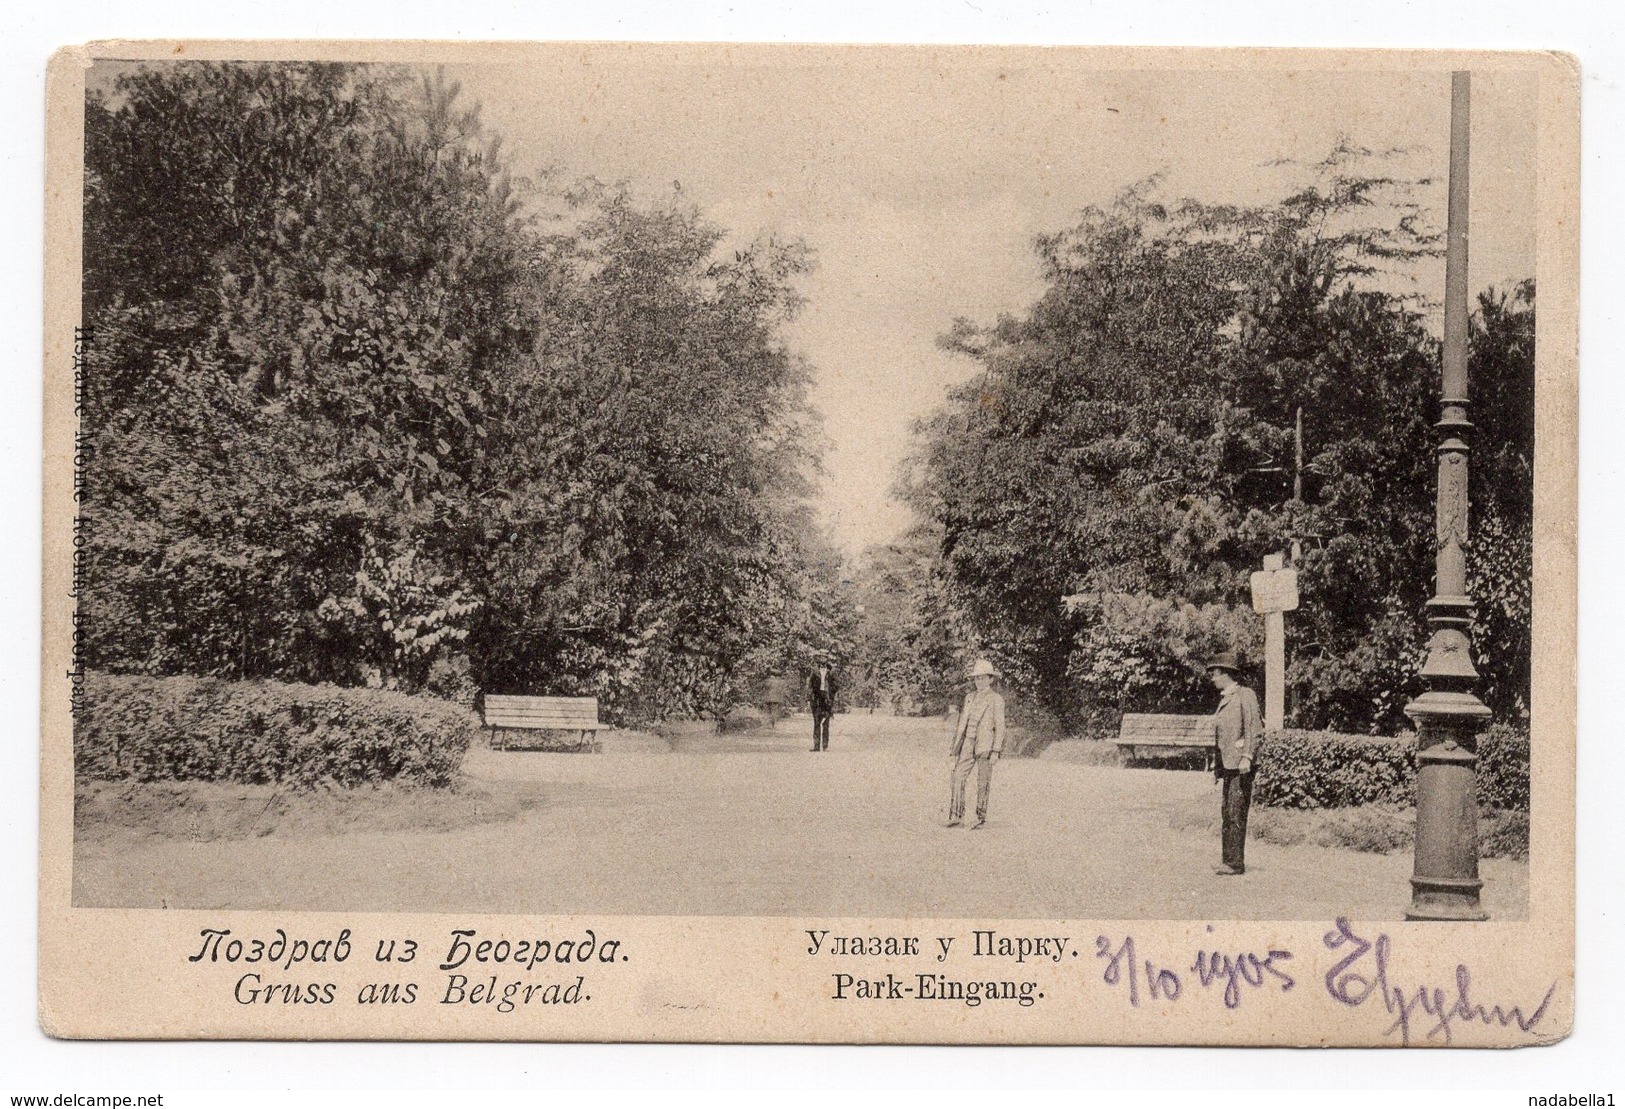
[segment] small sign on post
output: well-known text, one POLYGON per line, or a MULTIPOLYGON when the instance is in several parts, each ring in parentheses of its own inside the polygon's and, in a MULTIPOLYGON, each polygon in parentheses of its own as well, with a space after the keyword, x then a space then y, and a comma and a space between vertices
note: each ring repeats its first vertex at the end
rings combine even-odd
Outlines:
POLYGON ((1299 605, 1296 570, 1280 568, 1284 558, 1280 555, 1270 555, 1265 558, 1265 569, 1251 573, 1250 580, 1253 608, 1260 614, 1280 613, 1295 610, 1299 605))
POLYGON ((1267 731, 1280 731, 1284 726, 1284 612, 1297 609, 1299 602, 1296 570, 1284 568, 1284 558, 1279 553, 1265 556, 1263 569, 1252 574, 1250 578, 1253 608, 1265 618, 1265 675, 1264 725, 1267 731))

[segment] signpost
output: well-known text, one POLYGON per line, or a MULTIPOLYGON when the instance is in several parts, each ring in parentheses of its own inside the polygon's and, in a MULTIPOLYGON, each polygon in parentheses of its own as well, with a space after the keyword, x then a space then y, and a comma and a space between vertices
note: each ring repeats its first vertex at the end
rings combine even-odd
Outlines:
POLYGON ((1250 578, 1253 608, 1265 617, 1265 677, 1264 726, 1267 731, 1280 731, 1284 726, 1284 612, 1297 609, 1299 603, 1296 570, 1285 568, 1282 554, 1265 555, 1263 569, 1252 574, 1250 578))

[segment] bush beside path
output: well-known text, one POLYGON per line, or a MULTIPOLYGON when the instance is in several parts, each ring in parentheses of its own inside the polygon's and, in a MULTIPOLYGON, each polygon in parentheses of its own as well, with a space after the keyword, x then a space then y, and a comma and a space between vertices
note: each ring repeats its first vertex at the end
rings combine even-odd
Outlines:
MULTIPOLYGON (((1211 779, 1201 773, 1087 766, 1044 759, 1007 759, 996 768, 990 824, 983 831, 944 828, 949 766, 940 719, 839 716, 828 753, 812 754, 806 718, 793 718, 764 736, 684 736, 679 750, 575 755, 471 750, 466 769, 471 787, 525 791, 534 782, 543 800, 495 821, 445 829, 421 828, 196 841, 153 837, 80 837, 75 854, 75 903, 84 906, 445 912, 828 916, 1236 919, 1399 919, 1408 900, 1409 854, 1376 855, 1311 845, 1249 844, 1249 873, 1240 879, 1213 875, 1219 844, 1205 828, 1180 827, 1178 813, 1218 805, 1211 779)), ((1486 906, 1496 920, 1526 917, 1528 864, 1492 858, 1483 862, 1486 906)))

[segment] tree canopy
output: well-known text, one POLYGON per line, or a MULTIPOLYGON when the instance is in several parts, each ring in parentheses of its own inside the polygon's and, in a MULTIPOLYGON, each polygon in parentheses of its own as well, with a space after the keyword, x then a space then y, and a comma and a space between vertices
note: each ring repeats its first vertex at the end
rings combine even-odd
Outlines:
POLYGON ((88 403, 86 663, 100 668, 438 689, 598 694, 615 715, 715 709, 734 697, 741 661, 792 636, 816 576, 808 563, 815 418, 805 399, 809 370, 780 337, 811 259, 803 245, 766 239, 733 249, 699 211, 674 199, 641 203, 616 186, 523 182, 452 83, 408 71, 355 65, 180 63, 139 68, 87 105, 84 322, 93 332, 88 403))
MULTIPOLYGON (((1299 725, 1364 731, 1402 728, 1402 707, 1417 692, 1425 628, 1419 613, 1432 588, 1434 442, 1439 356, 1421 302, 1402 283, 1406 267, 1438 254, 1438 243, 1405 183, 1361 172, 1372 155, 1342 144, 1317 168, 1313 183, 1279 203, 1249 208, 1165 201, 1153 180, 1036 244, 1047 289, 1026 313, 979 326, 961 320, 942 342, 976 362, 978 371, 920 426, 900 492, 940 533, 940 568, 982 645, 1000 659, 1017 686, 1069 719, 1207 704, 1198 660, 1223 647, 1258 661, 1258 622, 1248 606, 1248 576, 1265 553, 1297 549, 1302 608, 1294 614, 1288 700, 1299 725)), ((1504 713, 1526 710, 1533 388, 1533 284, 1481 296, 1473 352, 1481 422, 1474 462, 1481 665, 1491 706, 1504 713)))
MULTIPOLYGON (((1406 183, 1371 173, 1372 154, 1341 143, 1292 196, 1253 208, 1169 200, 1151 180, 1036 243, 1045 292, 1024 312, 981 324, 959 320, 941 341, 977 368, 919 428, 899 486, 920 527, 846 566, 810 508, 822 440, 807 395, 812 370, 784 341, 812 252, 772 236, 740 244, 677 195, 651 201, 594 180, 524 179, 453 83, 418 71, 348 64, 179 62, 132 69, 87 103, 83 316, 87 329, 84 662, 105 670, 377 685, 468 698, 473 690, 598 695, 610 720, 725 710, 753 678, 838 656, 854 697, 939 707, 973 653, 988 652, 1029 699, 1072 722, 1131 709, 1206 705, 1194 660, 1220 647, 1258 658, 1246 579, 1265 553, 1297 549, 1303 607, 1294 615, 1288 701, 1298 725, 1394 731, 1417 687, 1433 561, 1434 430, 1439 352, 1407 269, 1438 254, 1438 238, 1406 183)), ((1481 293, 1472 333, 1475 639, 1488 702, 1503 716, 1528 712, 1536 288, 1527 281, 1481 293)))

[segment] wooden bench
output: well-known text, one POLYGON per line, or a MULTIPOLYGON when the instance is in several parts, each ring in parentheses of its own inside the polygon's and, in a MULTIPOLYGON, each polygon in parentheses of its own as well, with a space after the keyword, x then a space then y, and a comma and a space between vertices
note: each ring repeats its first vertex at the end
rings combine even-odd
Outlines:
POLYGON ((499 734, 510 731, 561 731, 578 733, 582 747, 588 746, 590 734, 609 726, 598 722, 598 702, 594 697, 550 697, 486 694, 484 698, 483 716, 484 724, 489 730, 493 749, 506 749, 507 742, 498 743, 499 734))
POLYGON ((1131 758, 1141 758, 1143 751, 1166 755, 1191 750, 1204 750, 1206 768, 1211 770, 1216 753, 1215 723, 1212 715, 1194 716, 1171 714, 1124 714, 1116 744, 1121 747, 1128 747, 1131 758))

